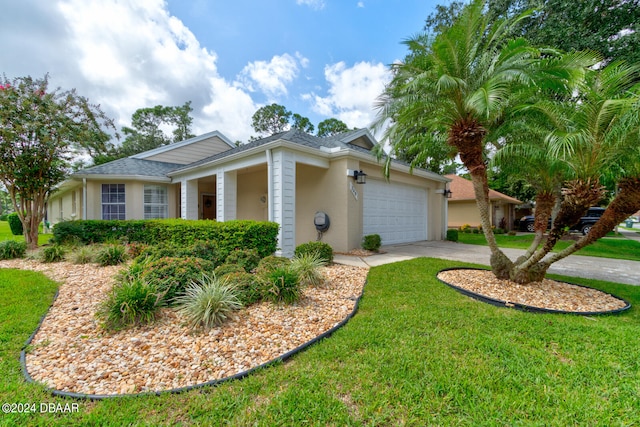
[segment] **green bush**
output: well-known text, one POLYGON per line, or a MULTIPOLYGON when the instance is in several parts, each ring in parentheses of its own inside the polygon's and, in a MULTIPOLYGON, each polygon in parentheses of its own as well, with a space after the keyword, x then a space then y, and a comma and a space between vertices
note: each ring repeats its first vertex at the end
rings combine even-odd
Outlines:
POLYGON ((472 229, 472 234, 480 234, 481 231, 479 230, 481 229, 475 228, 472 229))
POLYGON ((26 250, 26 243, 12 240, 8 240, 6 241, 0 242, 0 260, 6 260, 11 259, 20 258, 24 257, 26 250))
POLYGON ((54 245, 43 248, 40 254, 40 258, 42 262, 47 263, 51 263, 63 261, 65 257, 66 251, 62 246, 58 245, 54 245))
POLYGON ((229 254, 225 260, 225 264, 236 264, 241 267, 247 272, 249 272, 255 269, 260 261, 260 257, 256 249, 236 249, 229 254))
POLYGON ((139 252, 138 257, 145 258, 157 259, 165 257, 180 258, 199 258, 208 260, 212 262, 217 266, 223 263, 224 259, 214 242, 198 242, 193 245, 183 247, 173 244, 151 245, 145 245, 146 247, 139 252))
POLYGON ((293 304, 299 299, 302 289, 298 275, 289 268, 279 268, 272 271, 262 278, 265 282, 264 294, 263 297, 277 303, 293 304))
POLYGON ((220 252, 220 259, 224 259, 234 250, 238 248, 249 248, 256 249, 261 258, 273 254, 277 246, 277 236, 279 225, 273 222, 267 222, 240 220, 220 222, 203 220, 164 219, 166 220, 133 220, 119 221, 89 220, 67 221, 56 224, 53 231, 55 241, 62 244, 71 236, 76 236, 84 243, 102 243, 112 239, 117 241, 122 238, 126 238, 128 242, 135 242, 155 245, 170 242, 177 246, 186 247, 194 245, 199 241, 215 242, 220 252))
MULTIPOLYGON (((143 263, 144 270, 140 276, 148 282, 157 284, 159 290, 165 293, 165 297, 168 304, 172 304, 175 297, 183 293, 186 287, 190 282, 198 280, 204 274, 210 274, 214 271, 214 266, 212 262, 198 258, 179 258, 166 257, 155 260, 143 263)), ((131 266, 134 270, 141 268, 137 266, 131 266)))
POLYGON ((454 242, 458 242, 459 240, 459 233, 457 229, 448 229, 446 235, 446 240, 454 242))
POLYGON ((333 260, 333 251, 330 245, 326 243, 318 241, 311 241, 313 242, 304 243, 296 247, 294 253, 295 256, 299 256, 305 254, 318 253, 321 259, 330 264, 333 260))
POLYGON ((284 268, 289 266, 291 261, 285 257, 279 257, 272 255, 264 258, 260 260, 256 269, 256 274, 263 276, 270 272, 279 268, 284 268))
POLYGON ((214 271, 214 275, 217 277, 222 277, 230 273, 245 272, 245 270, 240 266, 236 264, 223 264, 217 267, 216 267, 214 271))
POLYGON ((120 329, 125 327, 148 323, 154 321, 159 313, 159 309, 164 305, 163 298, 163 293, 159 291, 157 285, 151 282, 147 282, 143 278, 138 277, 131 280, 115 285, 106 298, 101 304, 97 312, 96 316, 104 322, 104 326, 109 329, 120 329))
POLYGON ((205 275, 196 282, 191 282, 186 288, 184 294, 177 297, 175 301, 178 306, 177 311, 185 317, 188 325, 191 329, 202 328, 206 330, 223 323, 231 312, 241 308, 242 304, 234 287, 223 280, 205 275))
POLYGON ((290 269, 298 275, 301 286, 319 286, 323 284, 325 279, 320 269, 327 264, 325 263, 316 252, 311 254, 304 254, 294 257, 291 261, 290 269))
POLYGON ((494 234, 498 235, 499 234, 505 234, 505 230, 503 228, 499 228, 499 227, 494 229, 494 234))
POLYGON ((7 220, 9 224, 10 229, 13 235, 17 235, 18 236, 23 235, 23 226, 17 213, 15 212, 13 213, 12 213, 7 216, 7 220))
POLYGON ((4 214, 0 214, 0 221, 7 221, 7 218, 9 214, 7 213, 2 213, 4 214))
POLYGON ((242 271, 240 272, 229 273, 224 276, 224 280, 238 291, 238 297, 244 306, 248 306, 261 300, 264 293, 262 289, 261 282, 257 279, 256 275, 242 271))
POLYGON ((367 235, 363 237, 362 245, 361 245, 363 249, 371 251, 378 251, 381 245, 381 237, 377 234, 370 234, 372 235, 367 235))
POLYGON ((131 259, 134 259, 141 255, 141 253, 142 253, 149 248, 149 245, 142 243, 136 242, 132 242, 127 244, 126 243, 126 247, 127 253, 131 259))
POLYGON ((125 262, 128 258, 127 250, 125 246, 120 245, 116 244, 112 244, 104 247, 99 250, 96 255, 96 261, 102 266, 108 266, 117 265, 125 262))
POLYGON ((93 248, 89 246, 81 246, 76 249, 70 254, 69 259, 72 263, 77 264, 86 264, 94 262, 96 254, 93 248))

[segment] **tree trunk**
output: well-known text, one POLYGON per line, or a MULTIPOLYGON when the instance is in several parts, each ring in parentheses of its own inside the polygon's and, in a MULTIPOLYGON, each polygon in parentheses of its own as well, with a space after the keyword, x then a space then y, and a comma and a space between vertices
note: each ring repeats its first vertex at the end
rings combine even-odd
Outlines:
POLYGON ((463 163, 470 173, 480 217, 482 229, 491 252, 491 257, 490 261, 493 273, 499 278, 508 278, 513 265, 511 261, 499 248, 495 239, 490 219, 490 212, 489 193, 487 173, 483 150, 483 142, 486 131, 475 119, 470 121, 457 123, 451 128, 448 140, 449 144, 457 148, 461 159, 463 163))

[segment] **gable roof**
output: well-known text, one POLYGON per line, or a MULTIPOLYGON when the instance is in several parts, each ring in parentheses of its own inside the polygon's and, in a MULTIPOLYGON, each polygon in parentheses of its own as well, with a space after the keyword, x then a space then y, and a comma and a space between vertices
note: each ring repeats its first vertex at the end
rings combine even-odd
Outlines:
POLYGON ((161 162, 127 157, 78 171, 71 176, 78 178, 114 177, 123 178, 143 178, 171 182, 167 176, 168 172, 184 165, 180 164, 161 162))
MULTIPOLYGON (((454 174, 449 174, 444 176, 452 180, 448 186, 452 193, 449 202, 475 200, 475 193, 473 187, 473 183, 469 180, 454 174)), ((489 200, 494 201, 501 200, 513 204, 520 204, 524 203, 519 200, 489 188, 489 200)))
POLYGON ((228 145, 228 148, 232 148, 236 145, 219 131, 213 131, 208 133, 185 140, 161 146, 154 149, 135 154, 129 157, 136 159, 144 159, 153 156, 171 151, 209 139, 218 138, 228 145))

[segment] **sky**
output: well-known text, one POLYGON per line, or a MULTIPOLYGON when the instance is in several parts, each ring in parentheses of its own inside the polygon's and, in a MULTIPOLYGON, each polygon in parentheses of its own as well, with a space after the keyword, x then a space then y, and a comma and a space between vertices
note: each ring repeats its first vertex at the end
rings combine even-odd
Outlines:
POLYGON ((310 119, 314 125, 328 118, 338 118, 351 127, 368 127, 375 118, 374 102, 390 78, 389 64, 402 59, 407 51, 402 41, 420 32, 426 18, 442 0, 90 0, 0 0, 0 71, 9 79, 28 75, 37 78, 49 74, 51 86, 65 90, 73 88, 103 109, 115 122, 118 129, 130 125, 131 115, 137 109, 158 105, 171 106, 192 102, 193 132, 199 134, 217 130, 234 141, 246 142, 254 134, 250 117, 262 106, 275 103, 310 119))

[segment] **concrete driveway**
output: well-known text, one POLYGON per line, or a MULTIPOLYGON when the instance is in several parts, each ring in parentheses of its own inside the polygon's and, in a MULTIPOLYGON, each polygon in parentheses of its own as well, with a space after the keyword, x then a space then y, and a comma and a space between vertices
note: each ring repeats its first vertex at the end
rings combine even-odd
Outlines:
MULTIPOLYGON (((334 262, 342 264, 370 267, 421 257, 430 257, 488 265, 490 256, 489 248, 485 246, 464 244, 447 241, 423 241, 409 244, 383 246, 380 250, 386 253, 363 257, 359 257, 343 255, 334 255, 334 262)), ((640 285, 640 261, 633 261, 572 255, 553 264, 549 269, 550 273, 603 280, 634 285, 640 285)), ((504 253, 513 260, 525 252, 524 250, 504 248, 504 253)))

